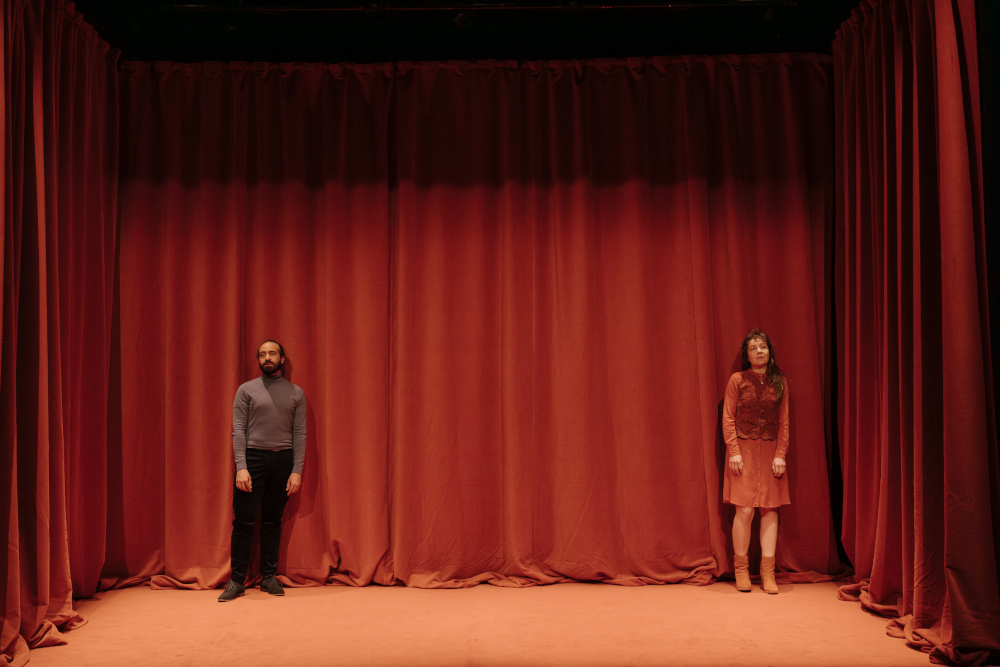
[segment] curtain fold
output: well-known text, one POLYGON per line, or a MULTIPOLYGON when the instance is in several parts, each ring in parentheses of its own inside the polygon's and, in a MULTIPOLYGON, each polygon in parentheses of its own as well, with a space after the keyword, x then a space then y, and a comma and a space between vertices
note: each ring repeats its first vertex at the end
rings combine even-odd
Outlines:
POLYGON ((2 361, 0 365, 0 496, 3 500, 0 522, 9 547, 0 556, 5 593, 0 651, 5 661, 20 665, 27 661, 27 648, 64 643, 59 630, 77 626, 84 620, 72 610, 72 596, 85 597, 95 592, 104 558, 107 443, 117 195, 117 53, 100 40, 69 2, 30 1, 4 3, 4 224, 2 261, 3 295, 2 361))
POLYGON ((843 589, 845 599, 859 598, 866 608, 895 617, 889 632, 930 653, 932 660, 960 664, 982 664, 1000 647, 998 471, 987 298, 975 12, 972 0, 865 0, 838 32, 834 47, 837 129, 837 319, 844 501, 843 544, 856 569, 857 584, 843 589))

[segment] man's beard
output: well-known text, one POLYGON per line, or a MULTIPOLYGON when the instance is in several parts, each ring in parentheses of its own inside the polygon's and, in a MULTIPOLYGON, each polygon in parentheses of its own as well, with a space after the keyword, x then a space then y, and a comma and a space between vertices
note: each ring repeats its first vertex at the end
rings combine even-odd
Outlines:
POLYGON ((262 372, 269 375, 273 375, 278 373, 282 368, 282 364, 279 360, 279 362, 266 362, 260 363, 259 361, 259 366, 262 372), (274 365, 265 367, 269 363, 274 365))

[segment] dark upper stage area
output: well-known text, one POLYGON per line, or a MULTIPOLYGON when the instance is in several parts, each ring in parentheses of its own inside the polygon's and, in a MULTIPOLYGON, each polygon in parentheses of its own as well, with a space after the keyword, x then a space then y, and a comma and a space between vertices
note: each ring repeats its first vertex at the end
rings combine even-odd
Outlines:
POLYGON ((75 7, 126 60, 314 62, 377 62, 407 60, 568 59, 701 54, 791 52, 830 53, 835 32, 860 0, 689 0, 682 2, 559 0, 531 0, 452 3, 421 0, 340 0, 78 0, 75 7))

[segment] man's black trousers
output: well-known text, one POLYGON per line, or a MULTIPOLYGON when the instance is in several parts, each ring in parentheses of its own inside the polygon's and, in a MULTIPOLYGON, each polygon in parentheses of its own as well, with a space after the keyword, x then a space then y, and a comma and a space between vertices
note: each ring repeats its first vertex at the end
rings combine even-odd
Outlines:
POLYGON ((231 543, 232 580, 244 584, 250 560, 254 525, 259 511, 261 519, 260 550, 261 573, 264 577, 276 575, 280 548, 282 515, 288 498, 286 487, 288 479, 293 469, 293 453, 291 449, 275 451, 254 449, 247 447, 246 452, 247 469, 251 478, 251 492, 245 492, 237 488, 234 481, 233 502, 234 516, 231 543))

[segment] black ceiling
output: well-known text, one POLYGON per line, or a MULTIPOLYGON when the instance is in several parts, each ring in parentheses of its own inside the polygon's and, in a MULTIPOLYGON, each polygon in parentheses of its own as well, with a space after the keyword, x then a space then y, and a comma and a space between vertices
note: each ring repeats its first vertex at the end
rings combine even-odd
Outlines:
POLYGON ((329 0, 77 0, 76 7, 105 40, 121 50, 124 60, 316 62, 379 62, 397 60, 494 59, 536 60, 693 54, 756 53, 796 51, 829 53, 835 31, 861 0, 689 0, 674 2, 569 0, 461 3, 419 0, 352 2, 329 0))

